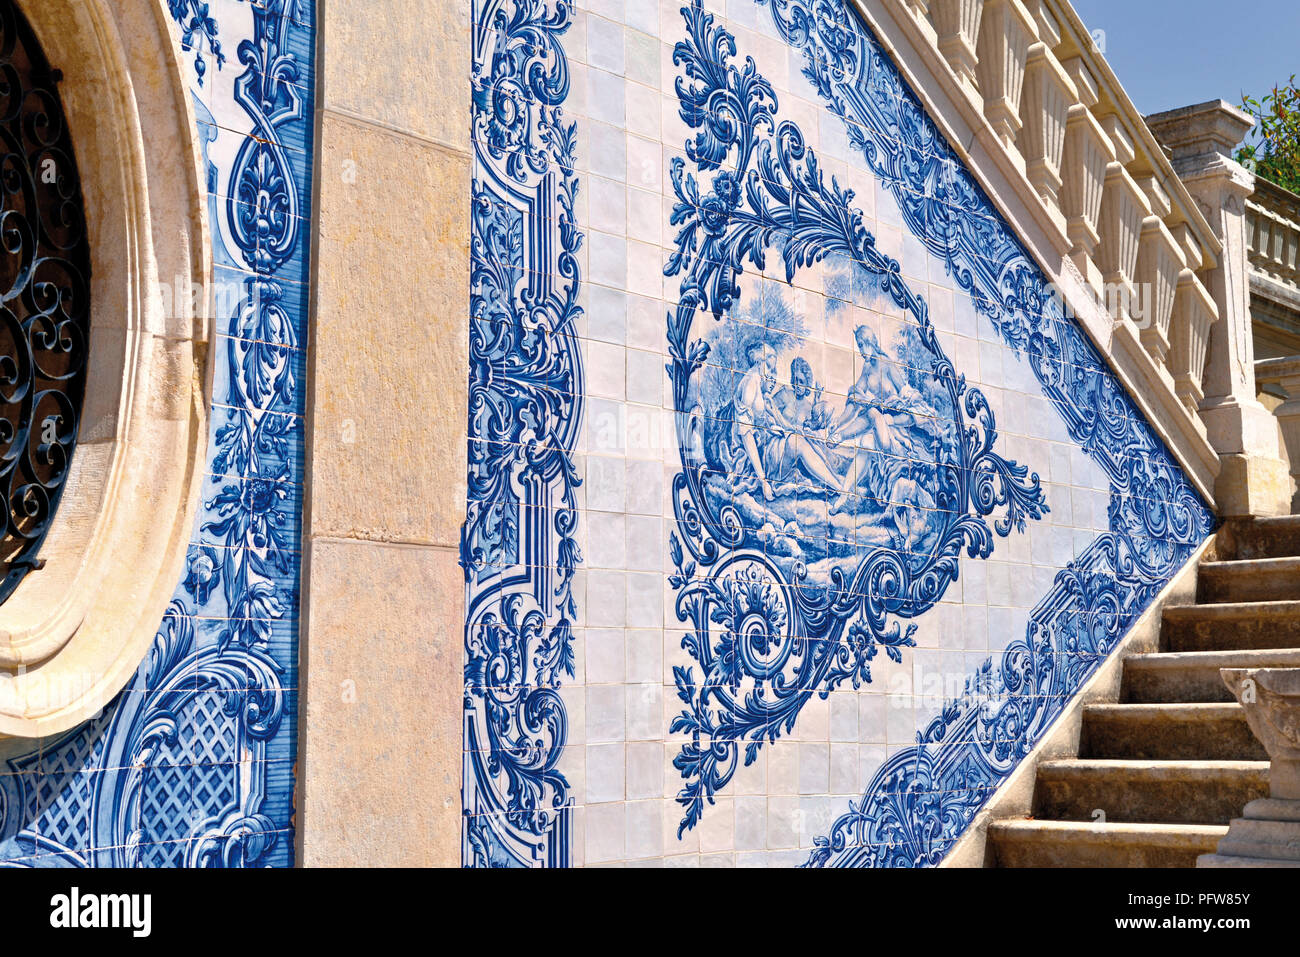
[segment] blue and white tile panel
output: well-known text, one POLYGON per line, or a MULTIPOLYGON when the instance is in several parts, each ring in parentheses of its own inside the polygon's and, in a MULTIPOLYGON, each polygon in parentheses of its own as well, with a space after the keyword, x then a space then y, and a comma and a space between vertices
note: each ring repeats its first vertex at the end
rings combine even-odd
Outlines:
POLYGON ((865 24, 840 0, 553 4, 499 0, 474 4, 470 498, 462 550, 467 582, 463 861, 475 866, 702 865, 924 866, 938 863, 979 809, 1213 526, 1213 518, 996 210, 935 127, 865 24))
POLYGON ((186 572, 138 675, 100 718, 0 765, 0 860, 15 866, 290 866, 294 860, 292 817, 296 744, 303 419, 314 86, 314 3, 310 0, 165 0, 189 76, 205 156, 216 285, 215 371, 207 478, 186 572))

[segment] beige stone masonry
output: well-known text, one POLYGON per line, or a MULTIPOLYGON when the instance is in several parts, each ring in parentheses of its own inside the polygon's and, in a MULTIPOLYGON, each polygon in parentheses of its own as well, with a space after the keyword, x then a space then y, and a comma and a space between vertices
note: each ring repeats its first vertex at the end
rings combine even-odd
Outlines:
POLYGON ((361 19, 346 0, 326 0, 320 7, 322 80, 318 96, 317 209, 309 378, 302 665, 304 708, 297 796, 298 861, 307 866, 459 864, 464 579, 457 557, 465 501, 468 341, 470 155, 467 72, 470 61, 469 4, 430 4, 422 0, 376 0, 361 19))

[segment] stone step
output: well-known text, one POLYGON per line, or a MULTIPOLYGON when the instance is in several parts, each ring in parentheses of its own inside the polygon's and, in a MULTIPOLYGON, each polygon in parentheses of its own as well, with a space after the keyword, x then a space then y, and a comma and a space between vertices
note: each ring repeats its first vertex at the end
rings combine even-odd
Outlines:
POLYGON ((1300 556, 1249 560, 1202 562, 1198 569, 1198 602, 1205 603, 1286 601, 1300 598, 1300 556))
POLYGON ((1080 757, 1110 759, 1267 761, 1269 756, 1248 727, 1244 709, 1233 703, 1097 704, 1083 708, 1080 757))
POLYGON ((1221 558, 1242 559, 1271 558, 1289 556, 1300 556, 1300 515, 1226 523, 1216 537, 1216 546, 1221 558))
POLYGON ((1227 824, 1250 801, 1268 795, 1269 765, 1267 761, 1169 761, 1081 759, 1045 761, 1038 765, 1033 815, 1040 819, 1093 821, 1099 809, 1111 823, 1227 824))
POLYGON ((1227 831, 1227 826, 1172 824, 1136 824, 1025 820, 1010 820, 990 824, 988 834, 994 865, 1002 867, 1193 867, 1198 856, 1211 854, 1227 831))
POLYGON ((1300 648, 1241 651, 1207 651, 1134 655, 1125 659, 1120 698, 1124 703, 1230 702, 1234 700, 1219 674, 1220 668, 1285 667, 1300 667, 1300 648))
POLYGON ((1164 607, 1161 638, 1162 650, 1174 652, 1255 650, 1300 648, 1300 601, 1269 601, 1265 602, 1231 603, 1198 605, 1173 605, 1164 607))

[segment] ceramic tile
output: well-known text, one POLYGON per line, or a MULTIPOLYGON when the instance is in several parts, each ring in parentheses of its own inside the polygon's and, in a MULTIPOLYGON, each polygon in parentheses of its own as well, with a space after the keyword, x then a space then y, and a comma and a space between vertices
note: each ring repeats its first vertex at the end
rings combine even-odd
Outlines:
MULTIPOLYGON (((491 608, 490 590, 528 583, 541 617, 503 637, 520 669, 537 658, 561 689, 546 761, 527 765, 502 748, 467 757, 465 805, 511 806, 505 782, 523 780, 529 800, 585 808, 582 840, 490 815, 464 846, 465 863, 621 864, 630 860, 713 866, 908 866, 937 863, 1010 769, 1001 752, 1029 747, 1146 605, 1212 529, 1212 517, 1056 299, 1029 315, 1000 280, 1011 269, 1030 287, 1044 283, 1016 237, 937 130, 874 36, 849 6, 736 0, 700 5, 591 2, 572 13, 574 44, 555 33, 572 75, 559 136, 524 119, 498 133, 528 141, 555 188, 542 190, 483 148, 476 151, 475 194, 565 228, 525 233, 513 248, 481 242, 475 253, 517 279, 474 295, 527 303, 557 335, 553 352, 528 354, 522 393, 483 398, 517 417, 471 461, 469 530, 503 574, 470 585, 470 597, 491 608), (538 503, 499 494, 500 476, 524 470, 534 495, 577 503, 572 524, 501 522, 502 510, 527 515, 538 503), (1029 709, 1030 738, 1011 742, 979 731, 1010 709, 1029 709), (584 688, 564 688, 565 645, 582 644, 584 688), (1152 515, 1172 506, 1192 518, 1172 540, 1152 515), (542 300, 525 280, 529 270, 558 277, 542 300), (553 765, 583 781, 583 792, 534 769, 553 765), (1031 697, 1008 692, 1011 679, 1061 692, 1031 697), (1028 635, 1036 629, 1053 652, 1026 655, 1028 635), (581 398, 564 420, 551 395, 581 398), (1007 675, 1004 665, 1031 660, 1035 675, 1007 675), (1038 378, 1049 357, 1069 374, 1038 378), (1096 610, 1115 607, 1123 618, 1102 623, 1096 610)), ((524 72, 534 50, 505 46, 475 69, 524 72)))
POLYGON ((28 857, 41 866, 288 866, 292 865, 299 557, 302 469, 300 434, 304 366, 281 353, 303 339, 307 319, 305 295, 251 296, 248 269, 285 290, 305 281, 308 222, 303 216, 310 186, 314 49, 313 4, 293 4, 299 14, 288 17, 283 0, 248 5, 222 0, 210 6, 182 1, 170 4, 178 42, 189 65, 209 174, 218 272, 226 265, 235 291, 224 318, 239 314, 250 337, 219 340, 208 455, 210 478, 183 578, 139 673, 103 716, 7 764, 16 774, 0 776, 0 787, 11 788, 0 802, 0 857, 13 862, 28 857), (255 66, 230 57, 243 41, 262 64, 279 58, 287 107, 262 115, 263 101, 236 97, 236 76, 253 88, 267 85, 255 66), (221 200, 252 191, 289 216, 270 216, 250 233, 246 207, 221 200), (274 146, 282 162, 271 179, 266 153, 274 146), (223 497, 224 487, 248 491, 223 497), (206 11, 196 27, 196 7, 206 11))

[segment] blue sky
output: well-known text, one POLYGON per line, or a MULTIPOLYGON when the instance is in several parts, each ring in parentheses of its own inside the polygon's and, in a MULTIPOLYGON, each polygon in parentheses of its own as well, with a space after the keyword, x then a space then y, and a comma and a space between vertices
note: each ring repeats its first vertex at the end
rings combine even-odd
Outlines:
POLYGON ((1220 98, 1239 105, 1243 91, 1257 98, 1295 73, 1300 75, 1300 3, 1295 0, 1073 0, 1073 5, 1090 30, 1104 30, 1104 54, 1138 109, 1145 114, 1220 98))

